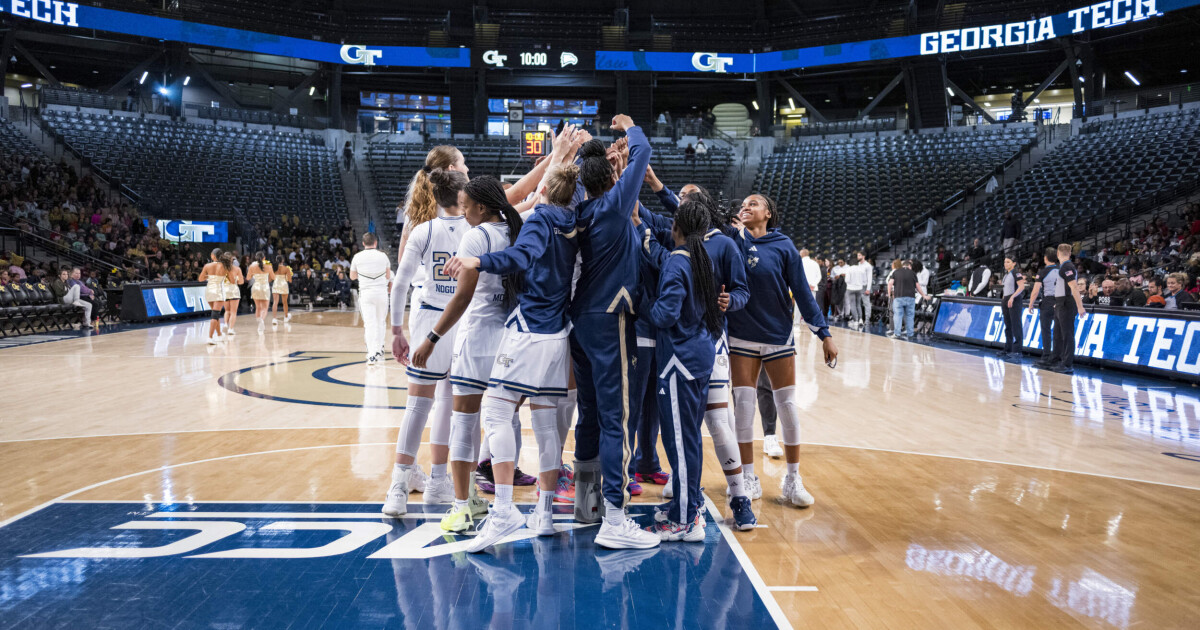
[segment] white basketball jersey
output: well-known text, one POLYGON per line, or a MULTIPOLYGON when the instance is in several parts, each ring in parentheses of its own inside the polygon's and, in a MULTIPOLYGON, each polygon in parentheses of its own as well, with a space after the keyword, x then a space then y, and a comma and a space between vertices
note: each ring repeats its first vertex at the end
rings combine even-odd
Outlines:
MULTIPOLYGON (((507 314, 503 303, 505 292, 503 284, 503 276, 481 271, 476 286, 471 303, 463 320, 472 326, 475 322, 493 320, 502 325, 507 314)), ((501 251, 510 245, 507 224, 502 222, 485 222, 469 230, 462 240, 459 249, 459 255, 464 257, 471 256, 478 257, 484 254, 501 251)))
POLYGON ((445 264, 457 254, 461 240, 470 228, 463 216, 448 216, 434 219, 414 229, 409 238, 406 248, 415 248, 420 254, 420 259, 426 271, 421 297, 421 303, 443 309, 455 292, 458 283, 455 279, 445 274, 445 264))

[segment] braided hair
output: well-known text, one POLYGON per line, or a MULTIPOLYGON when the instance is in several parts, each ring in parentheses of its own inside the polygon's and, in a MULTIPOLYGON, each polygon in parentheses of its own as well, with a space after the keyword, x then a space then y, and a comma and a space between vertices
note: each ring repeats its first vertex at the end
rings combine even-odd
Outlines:
POLYGON ((704 246, 704 235, 709 229, 709 210, 689 195, 688 199, 681 203, 675 215, 674 226, 685 238, 684 246, 689 255, 693 278, 693 290, 698 294, 703 310, 702 319, 709 333, 715 337, 721 333, 721 312, 718 305, 718 292, 715 282, 712 262, 704 246))
POLYGON ((601 196, 613 186, 613 166, 607 159, 603 143, 595 138, 581 145, 577 155, 582 159, 580 170, 580 179, 589 197, 594 198, 601 196))
MULTIPOLYGON (((484 175, 468 181, 463 190, 468 197, 485 208, 490 216, 499 216, 507 225, 510 245, 515 242, 523 225, 523 221, 518 211, 509 203, 502 185, 494 176, 484 175)), ((524 272, 518 272, 503 276, 503 283, 505 294, 503 303, 506 310, 510 310, 516 305, 517 297, 524 289, 524 272)))

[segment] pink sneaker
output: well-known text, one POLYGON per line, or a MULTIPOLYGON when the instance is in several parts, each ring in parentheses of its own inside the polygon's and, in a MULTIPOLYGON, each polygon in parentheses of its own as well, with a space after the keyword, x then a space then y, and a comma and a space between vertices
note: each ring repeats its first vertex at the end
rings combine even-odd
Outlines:
POLYGON ((637 473, 635 476, 636 481, 643 483, 648 483, 656 485, 665 485, 670 483, 670 475, 660 470, 653 473, 646 474, 642 473, 637 473))

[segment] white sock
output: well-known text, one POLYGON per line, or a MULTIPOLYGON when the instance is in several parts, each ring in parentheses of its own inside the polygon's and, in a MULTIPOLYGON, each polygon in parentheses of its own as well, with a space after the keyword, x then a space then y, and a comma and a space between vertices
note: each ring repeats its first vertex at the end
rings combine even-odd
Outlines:
POLYGON ((606 500, 604 501, 605 511, 605 521, 611 525, 619 525, 626 519, 625 511, 606 500))
POLYGON ((798 474, 798 463, 787 463, 787 474, 791 475, 792 474, 798 474))
POLYGON ((726 477, 729 494, 732 496, 745 496, 744 479, 744 473, 739 472, 731 475, 727 474, 726 477))
POLYGON ((457 510, 463 508, 468 504, 467 500, 462 500, 455 498, 453 502, 453 508, 457 510))
POLYGON ((538 509, 543 512, 548 514, 552 512, 553 506, 554 491, 540 490, 539 493, 538 509))
POLYGON ((754 468, 754 463, 747 463, 743 462, 742 466, 744 475, 748 477, 751 477, 755 475, 754 468))
POLYGON ((432 464, 432 478, 441 478, 446 476, 447 472, 447 464, 432 464))
POLYGON ((409 471, 414 467, 414 464, 400 464, 398 463, 394 465, 393 472, 393 479, 394 479, 404 472, 409 471))
POLYGON ((512 502, 513 492, 513 485, 495 484, 495 502, 497 509, 509 509, 513 508, 512 502))

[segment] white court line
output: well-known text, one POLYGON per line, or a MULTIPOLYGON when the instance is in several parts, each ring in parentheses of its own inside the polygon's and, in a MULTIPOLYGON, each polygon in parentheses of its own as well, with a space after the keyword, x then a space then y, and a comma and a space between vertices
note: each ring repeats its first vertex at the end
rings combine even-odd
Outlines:
POLYGON ((820 590, 815 586, 770 586, 766 588, 773 592, 817 592, 820 590))
POLYGON ((783 610, 773 596, 750 559, 731 530, 724 523, 724 518, 715 504, 707 494, 703 494, 707 508, 713 516, 716 525, 735 556, 744 569, 746 574, 779 628, 790 630, 792 627, 783 610))
MULTIPOLYGON (((442 512, 414 512, 395 517, 385 515, 380 512, 272 512, 268 511, 248 512, 210 512, 168 511, 151 513, 145 517, 164 519, 176 518, 197 519, 205 518, 222 519, 308 519, 347 520, 366 519, 375 520, 393 518, 421 520, 422 519, 442 519, 446 514, 442 512)), ((553 520, 574 520, 573 514, 553 514, 553 520)), ((517 506, 522 505, 534 506, 534 503, 523 504, 513 503, 517 506)), ((274 503, 271 501, 264 501, 260 503, 274 503)), ((370 502, 354 502, 360 504, 370 502)), ((425 505, 418 503, 413 503, 417 505, 425 505)))

